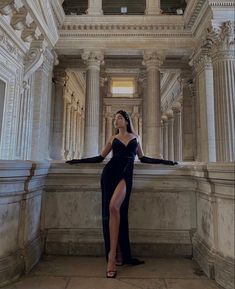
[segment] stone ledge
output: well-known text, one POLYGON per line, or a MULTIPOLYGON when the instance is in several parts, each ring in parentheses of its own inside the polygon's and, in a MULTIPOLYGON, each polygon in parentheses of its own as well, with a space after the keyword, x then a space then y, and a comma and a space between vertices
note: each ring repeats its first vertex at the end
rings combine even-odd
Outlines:
MULTIPOLYGON (((192 245, 189 231, 169 231, 145 230, 145 233, 141 230, 130 230, 131 247, 134 255, 138 256, 149 257, 177 256, 192 257, 192 245)), ((46 240, 45 253, 48 254, 71 255, 88 256, 104 256, 104 249, 102 233, 102 228, 98 229, 59 229, 48 229, 46 235, 46 240)))

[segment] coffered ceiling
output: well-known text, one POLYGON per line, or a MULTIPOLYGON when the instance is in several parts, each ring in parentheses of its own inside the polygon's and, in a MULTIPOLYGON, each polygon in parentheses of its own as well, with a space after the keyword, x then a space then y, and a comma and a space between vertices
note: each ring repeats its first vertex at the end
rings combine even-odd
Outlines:
MULTIPOLYGON (((103 0, 102 2, 103 10, 104 14, 114 15, 121 14, 120 8, 124 6, 127 7, 127 14, 138 15, 144 14, 146 2, 145 0, 121 0, 117 1, 109 0, 103 0)), ((66 14, 76 14, 78 15, 85 14, 88 7, 88 0, 64 0, 63 7, 66 14)), ((164 14, 176 14, 176 9, 181 8, 184 10, 186 6, 186 0, 161 0, 161 8, 164 14)))

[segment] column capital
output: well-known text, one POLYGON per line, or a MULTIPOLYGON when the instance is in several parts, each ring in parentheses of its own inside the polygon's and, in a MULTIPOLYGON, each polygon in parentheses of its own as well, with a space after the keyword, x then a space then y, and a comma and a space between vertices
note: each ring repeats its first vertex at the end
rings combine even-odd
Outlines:
POLYGON ((54 72, 53 80, 55 81, 55 84, 58 84, 62 86, 66 86, 66 81, 68 77, 66 72, 64 68, 63 70, 62 68, 60 69, 55 69, 54 72))
POLYGON ((143 56, 143 65, 144 65, 148 68, 146 69, 153 68, 157 68, 159 69, 163 62, 163 56, 157 53, 159 52, 151 50, 145 50, 143 56))
POLYGON ((225 22, 224 22, 220 25, 213 24, 211 23, 209 28, 207 30, 207 40, 210 41, 211 45, 212 53, 214 55, 219 52, 221 53, 221 52, 228 56, 234 56, 235 43, 234 38, 234 25, 231 21, 227 21, 225 22))
POLYGON ((172 107, 173 115, 178 113, 181 112, 182 106, 180 102, 176 102, 172 107))
POLYGON ((200 48, 195 49, 191 57, 189 64, 191 66, 194 68, 195 72, 199 72, 207 68, 212 68, 211 53, 211 49, 207 46, 211 44, 209 42, 208 44, 208 39, 203 42, 203 43, 200 48))
POLYGON ((95 66, 100 67, 101 63, 102 65, 104 61, 104 56, 103 52, 98 50, 96 51, 91 51, 87 50, 83 52, 81 56, 85 63, 89 66, 95 66))
POLYGON ((166 114, 165 114, 161 116, 161 120, 163 123, 164 124, 168 122, 168 118, 166 114))

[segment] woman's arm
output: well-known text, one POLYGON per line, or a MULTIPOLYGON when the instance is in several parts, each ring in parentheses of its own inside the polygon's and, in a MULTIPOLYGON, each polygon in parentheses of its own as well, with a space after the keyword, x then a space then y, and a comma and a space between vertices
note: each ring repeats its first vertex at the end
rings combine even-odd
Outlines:
POLYGON ((110 137, 109 141, 108 142, 104 148, 102 150, 100 155, 92 157, 79 159, 74 159, 67 161, 65 162, 69 164, 86 163, 98 163, 102 162, 109 153, 111 151, 112 147, 112 143, 113 137, 110 137))
POLYGON ((139 158, 139 160, 143 163, 157 164, 174 165, 178 164, 179 163, 170 160, 166 160, 162 159, 152 158, 144 156, 144 153, 140 143, 138 143, 137 154, 139 158))

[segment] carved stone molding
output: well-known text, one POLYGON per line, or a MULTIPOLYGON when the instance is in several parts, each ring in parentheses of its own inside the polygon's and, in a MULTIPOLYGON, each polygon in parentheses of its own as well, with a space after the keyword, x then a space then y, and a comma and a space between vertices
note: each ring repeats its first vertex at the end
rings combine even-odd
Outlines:
POLYGON ((148 69, 154 67, 158 68, 159 69, 163 62, 163 57, 156 52, 158 51, 144 51, 143 60, 143 66, 144 64, 147 68, 148 69))
POLYGON ((223 52, 221 51, 230 51, 234 50, 235 43, 234 36, 234 24, 230 21, 228 21, 223 23, 219 26, 211 25, 208 29, 208 38, 211 42, 211 47, 214 53, 217 51, 223 52))
POLYGON ((65 70, 63 69, 57 68, 59 69, 55 69, 54 72, 53 79, 56 85, 60 85, 66 87, 66 83, 68 78, 68 76, 65 70))
POLYGON ((82 58, 88 66, 92 65, 93 67, 94 65, 99 67, 100 65, 104 63, 104 56, 103 52, 99 51, 84 51, 81 56, 82 58))
POLYGON ((13 13, 13 6, 14 0, 1 0, 0 7, 0 13, 4 15, 8 15, 13 13))
POLYGON ((212 68, 212 64, 211 57, 210 49, 203 45, 201 48, 195 50, 193 54, 189 63, 189 65, 193 67, 196 73, 198 73, 203 70, 208 68, 212 68))
POLYGON ((23 55, 19 49, 10 39, 4 32, 0 30, 0 46, 1 46, 5 49, 15 58, 19 61, 19 59, 22 59, 23 55))
POLYGON ((42 64, 44 59, 43 54, 45 50, 45 49, 43 46, 42 42, 38 42, 37 44, 34 44, 38 46, 32 46, 25 58, 25 67, 24 80, 27 80, 42 64))

